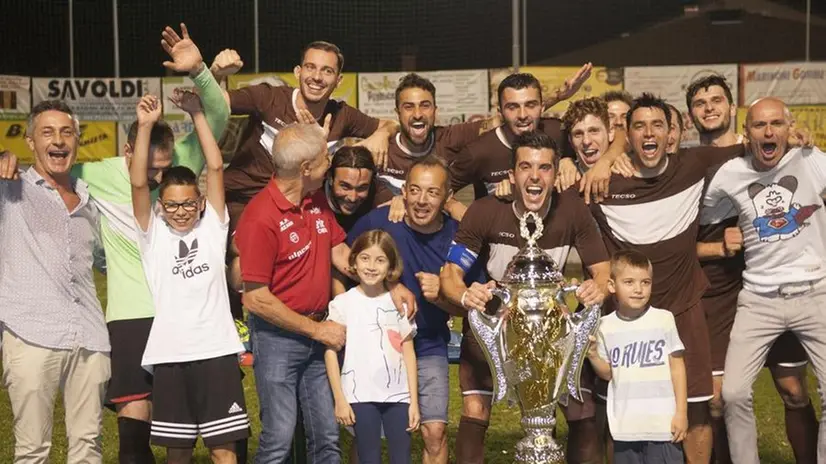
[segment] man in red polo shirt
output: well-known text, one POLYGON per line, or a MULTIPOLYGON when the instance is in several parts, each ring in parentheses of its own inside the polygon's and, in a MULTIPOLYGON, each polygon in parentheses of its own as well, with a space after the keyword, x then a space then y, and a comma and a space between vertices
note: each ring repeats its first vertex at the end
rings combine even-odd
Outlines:
MULTIPOLYGON (((243 302, 251 314, 250 323, 255 365, 256 388, 259 396, 262 428, 256 459, 257 463, 283 463, 288 456, 296 422, 298 403, 302 405, 310 462, 339 463, 338 426, 335 420, 333 398, 327 378, 323 356, 326 346, 341 349, 345 340, 344 326, 324 320, 330 296, 332 266, 349 277, 348 266, 349 247, 344 243, 345 236, 321 189, 329 163, 325 132, 316 123, 287 126, 276 137, 272 150, 275 173, 265 188, 251 200, 240 219, 235 238, 241 258, 241 271, 245 289, 243 302)), ((400 284, 391 291, 398 306, 405 304, 415 310, 415 297, 400 284)))

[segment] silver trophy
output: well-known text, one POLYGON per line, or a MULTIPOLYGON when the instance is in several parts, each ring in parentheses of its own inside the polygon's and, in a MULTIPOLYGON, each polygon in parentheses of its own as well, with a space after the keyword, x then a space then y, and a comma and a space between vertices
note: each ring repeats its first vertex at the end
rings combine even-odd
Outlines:
POLYGON ((576 313, 569 311, 565 302, 565 295, 576 290, 579 286, 567 284, 557 265, 549 255, 535 244, 543 231, 542 221, 538 214, 529 211, 520 218, 520 233, 527 243, 510 262, 504 276, 492 292, 494 296, 484 312, 475 310, 468 314, 470 326, 485 354, 494 380, 494 402, 499 402, 506 398, 519 404, 522 416, 521 423, 526 435, 516 444, 515 461, 520 463, 547 464, 566 462, 562 447, 551 437, 556 423, 555 414, 557 404, 567 404, 569 397, 583 401, 579 381, 589 342, 589 336, 596 332, 601 314, 600 305, 592 305, 576 313), (531 235, 527 227, 529 218, 537 227, 531 235))

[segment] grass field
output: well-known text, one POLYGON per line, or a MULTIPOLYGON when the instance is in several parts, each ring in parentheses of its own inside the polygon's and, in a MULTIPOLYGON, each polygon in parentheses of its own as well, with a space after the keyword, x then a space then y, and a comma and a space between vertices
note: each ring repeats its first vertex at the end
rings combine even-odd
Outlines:
MULTIPOLYGON (((783 405, 774 388, 768 371, 764 369, 755 385, 754 403, 758 421, 760 455, 762 464, 778 464, 795 462, 785 434, 783 405)), ((496 405, 486 441, 486 462, 490 464, 512 464, 512 448, 522 435, 517 408, 508 408, 504 405, 496 405)), ((12 463, 14 442, 12 427, 12 415, 7 393, 3 388, 0 392, 0 463, 12 463)), ((453 458, 453 452, 458 423, 461 413, 461 401, 458 382, 458 366, 451 366, 450 377, 451 392, 450 405, 449 442, 451 462, 455 462, 453 458)), ((54 463, 66 462, 66 444, 63 407, 59 398, 55 413, 51 458, 54 463)), ((244 388, 252 422, 253 436, 250 441, 250 458, 254 453, 261 424, 257 418, 258 402, 251 368, 246 370, 244 388)), ((107 410, 104 417, 103 443, 105 464, 117 463, 117 424, 115 415, 107 410)), ((193 462, 210 463, 207 450, 199 443, 193 462)), ((418 433, 414 439, 414 462, 420 462, 422 443, 418 433)), ((814 376, 810 371, 809 388, 814 404, 818 405, 814 376)), ((349 435, 344 431, 342 447, 345 456, 343 462, 347 462, 346 453, 350 444, 349 435)), ((105 278, 98 278, 99 292, 105 304, 105 278)), ((165 462, 164 449, 156 448, 155 454, 159 462, 165 462)), ((564 421, 560 414, 560 436, 563 440, 567 433, 564 421)))

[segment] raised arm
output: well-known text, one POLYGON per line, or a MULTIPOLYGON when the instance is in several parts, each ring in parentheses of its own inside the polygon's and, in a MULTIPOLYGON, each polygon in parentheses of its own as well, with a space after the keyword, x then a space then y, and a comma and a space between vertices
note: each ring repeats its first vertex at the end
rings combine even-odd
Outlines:
POLYGON ((138 104, 137 111, 138 130, 131 162, 129 169, 132 196, 133 210, 137 222, 142 231, 147 232, 152 214, 151 199, 148 178, 148 169, 151 131, 155 123, 159 121, 162 113, 162 106, 159 98, 152 95, 145 95, 138 104))
POLYGON ((192 118, 200 146, 205 158, 207 170, 206 195, 207 200, 217 214, 219 221, 224 223, 225 201, 223 174, 223 163, 221 151, 211 131, 202 109, 200 97, 192 92, 176 89, 170 99, 176 106, 189 113, 192 118))
POLYGON ((572 97, 590 77, 593 67, 591 62, 586 63, 567 79, 543 101, 543 113, 558 103, 572 97))
MULTIPOLYGON (((181 27, 182 36, 178 35, 172 28, 167 27, 162 34, 162 46, 172 60, 164 62, 164 66, 174 71, 189 73, 197 89, 202 102, 203 111, 210 130, 216 140, 220 140, 226 127, 229 117, 229 107, 224 98, 223 91, 218 83, 204 63, 200 51, 190 37, 186 27, 182 22, 181 27)), ((193 133, 187 135, 176 143, 173 158, 173 164, 187 167, 197 174, 203 170, 204 164, 197 135, 193 133)))

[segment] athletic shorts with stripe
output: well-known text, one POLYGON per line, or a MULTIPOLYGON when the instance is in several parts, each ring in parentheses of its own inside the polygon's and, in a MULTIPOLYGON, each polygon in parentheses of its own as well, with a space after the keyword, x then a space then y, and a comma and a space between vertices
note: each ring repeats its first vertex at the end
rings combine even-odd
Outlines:
POLYGON ((113 410, 117 405, 139 400, 151 400, 153 385, 153 377, 141 365, 142 358, 154 318, 135 319, 112 321, 107 324, 111 346, 111 378, 107 389, 105 404, 113 410))
MULTIPOLYGON (((710 339, 713 375, 717 376, 724 375, 725 360, 736 313, 738 295, 741 289, 737 287, 718 295, 705 297, 702 301, 706 316, 710 339)), ((808 362, 807 354, 797 338, 792 332, 784 332, 774 343, 767 356, 766 366, 775 366, 791 368, 805 366, 808 362)))
POLYGON ((202 437, 205 447, 212 448, 250 437, 250 423, 246 407, 237 354, 222 357, 182 363, 161 364, 154 366, 154 390, 153 419, 151 425, 151 441, 153 445, 177 448, 194 448, 198 435, 202 437))
MULTIPOLYGON (((460 349, 459 378, 463 396, 475 394, 491 397, 493 393, 493 381, 486 358, 466 320, 463 323, 463 336, 460 349)), ((596 375, 587 359, 583 367, 580 381, 584 400, 580 402, 569 398, 568 404, 562 408, 568 421, 573 421, 585 419, 595 416, 595 406, 593 393, 595 386, 596 375)))

